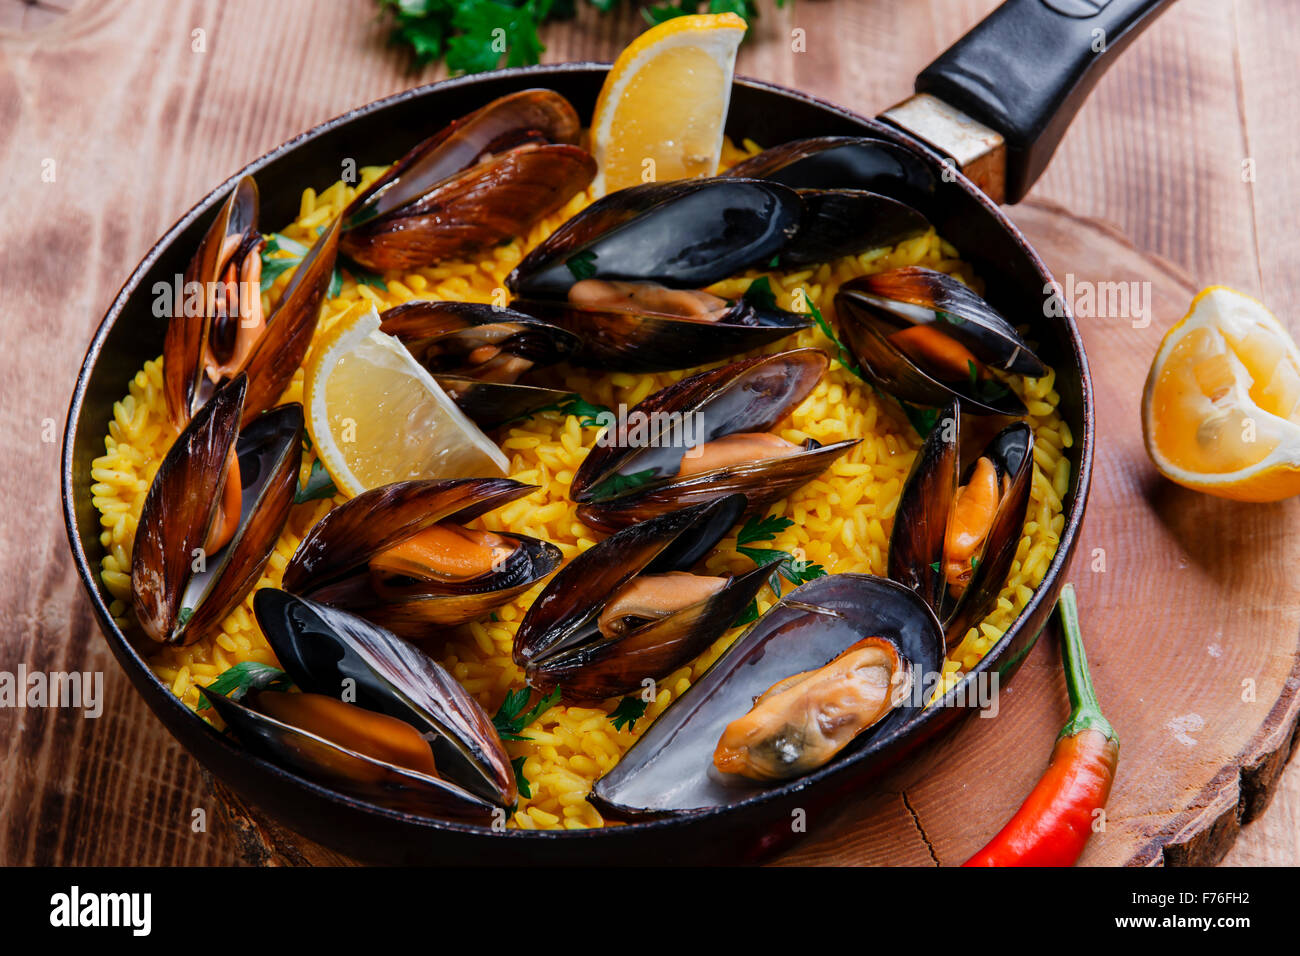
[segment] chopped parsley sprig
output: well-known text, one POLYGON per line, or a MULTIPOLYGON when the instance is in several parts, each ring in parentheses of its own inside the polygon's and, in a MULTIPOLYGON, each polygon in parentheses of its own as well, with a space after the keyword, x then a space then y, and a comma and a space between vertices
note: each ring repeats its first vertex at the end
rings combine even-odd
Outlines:
POLYGON ((558 685, 551 693, 541 698, 531 710, 524 710, 531 696, 531 689, 526 687, 509 691, 493 719, 493 724, 502 740, 526 741, 531 738, 522 735, 525 728, 534 722, 560 700, 561 692, 558 685))
POLYGON ((637 720, 641 719, 644 715, 648 706, 647 702, 637 695, 623 697, 617 706, 609 715, 609 719, 616 730, 631 729, 637 720))
MULTIPOLYGON (((204 689, 209 693, 222 695, 237 701, 241 699, 252 689, 286 690, 294 684, 285 672, 273 666, 253 661, 243 661, 226 670, 204 689)), ((201 695, 201 699, 196 709, 201 712, 211 706, 208 700, 201 695)))
POLYGON ((737 551, 754 561, 757 566, 775 565, 768 583, 777 598, 782 594, 781 577, 795 587, 824 576, 828 573, 821 565, 810 562, 784 550, 767 547, 753 547, 753 543, 770 541, 793 524, 793 519, 775 516, 770 516, 760 519, 751 516, 737 534, 737 551))
MULTIPOLYGON (((536 64, 545 48, 540 39, 539 28, 548 22, 573 19, 577 11, 577 0, 377 0, 381 15, 390 18, 390 43, 409 49, 414 67, 418 68, 444 58, 450 74, 482 72, 498 68, 504 59, 506 67, 536 64)), ((676 17, 700 13, 735 13, 751 21, 759 15, 757 0, 667 0, 644 7, 641 12, 648 23, 657 24, 676 17)), ((588 0, 588 4, 603 14, 616 9, 622 0, 588 0)), ((776 7, 783 7, 788 0, 775 0, 776 7)))

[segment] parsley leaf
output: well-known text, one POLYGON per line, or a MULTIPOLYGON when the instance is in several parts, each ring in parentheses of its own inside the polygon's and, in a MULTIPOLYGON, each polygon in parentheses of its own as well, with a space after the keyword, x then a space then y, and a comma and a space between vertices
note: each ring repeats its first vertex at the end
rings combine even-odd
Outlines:
POLYGON ((742 297, 744 301, 757 309, 765 309, 770 310, 776 308, 775 296, 772 290, 769 276, 761 276, 751 282, 742 297))
POLYGON ((637 720, 644 716, 648 703, 636 695, 624 697, 608 717, 616 730, 627 728, 631 729, 637 720))
POLYGON ((530 0, 517 4, 492 0, 457 0, 450 24, 457 32, 446 44, 445 59, 451 74, 484 72, 497 69, 504 54, 507 66, 513 67, 538 63, 543 47, 536 30, 551 5, 549 0, 530 0))
POLYGON ((319 459, 313 461, 310 473, 306 482, 299 484, 294 496, 294 504, 302 504, 309 501, 333 497, 337 492, 336 485, 319 459))
POLYGON ((732 624, 732 627, 738 627, 745 626, 752 623, 759 618, 757 600, 753 599, 732 624))
MULTIPOLYGON (((251 661, 244 661, 226 670, 204 689, 207 693, 224 695, 233 700, 241 700, 251 689, 265 689, 282 690, 292 686, 292 682, 284 671, 269 665, 251 661)), ((197 710, 201 711, 211 707, 209 701, 201 696, 197 710)))
MULTIPOLYGON (((264 243, 261 251, 262 267, 260 286, 260 291, 266 292, 282 274, 299 265, 311 249, 301 243, 277 233, 273 233, 270 239, 264 243)), ((331 298, 338 296, 341 291, 343 278, 337 264, 332 273, 326 297, 331 298)))
POLYGON ((509 691, 497 713, 493 718, 493 724, 502 740, 530 740, 527 736, 522 736, 522 731, 558 702, 561 695, 560 689, 557 685, 550 694, 540 699, 536 706, 527 712, 523 712, 531 695, 531 690, 527 687, 509 691))
POLYGON ((922 439, 926 438, 933 429, 938 420, 940 413, 940 409, 922 407, 913 405, 900 399, 896 399, 914 429, 922 439))
POLYGON ((530 784, 523 771, 523 766, 527 759, 524 755, 512 759, 511 764, 515 777, 517 785, 517 789, 520 796, 526 798, 531 798, 532 794, 530 784))
POLYGON ((625 474, 615 473, 600 483, 597 497, 602 498, 614 496, 636 489, 656 479, 656 471, 653 467, 642 471, 625 474))
MULTIPOLYGON (((653 25, 681 16, 700 13, 700 0, 680 0, 676 3, 667 2, 654 6, 643 8, 643 15, 647 21, 653 25)), ((708 0, 707 12, 713 14, 732 12, 748 20, 755 19, 758 15, 756 0, 708 0)), ((781 6, 785 0, 777 0, 777 5, 781 6)))
POLYGON ((579 281, 592 278, 597 274, 595 265, 596 253, 589 250, 577 253, 567 259, 565 264, 573 276, 579 281))
POLYGON ((305 245, 278 233, 273 233, 263 246, 260 254, 262 261, 260 291, 266 292, 282 274, 298 265, 310 249, 305 245))
POLYGON ((178 625, 184 627, 192 617, 194 612, 194 609, 190 607, 182 607, 178 614, 178 625))
POLYGON ((367 285, 380 291, 387 291, 387 283, 381 275, 380 275, 350 262, 344 267, 358 284, 367 285))
MULTIPOLYGON (((792 519, 773 516, 769 516, 760 520, 749 518, 737 536, 737 552, 749 557, 757 566, 773 565, 773 572, 769 580, 769 586, 778 597, 781 593, 780 579, 784 578, 789 583, 796 586, 826 575, 824 567, 799 558, 789 552, 780 549, 750 547, 753 542, 772 541, 776 535, 793 524, 792 519)), ((750 618, 736 623, 749 623, 750 618)), ((756 604, 752 611, 757 617, 756 604)))
POLYGON ((793 523, 792 519, 775 516, 769 516, 759 519, 755 516, 750 516, 737 534, 737 544, 749 544, 755 542, 773 540, 777 534, 789 528, 793 523))
POLYGON ((558 410, 565 415, 578 416, 581 427, 602 427, 603 423, 598 420, 598 416, 612 414, 610 410, 604 406, 588 402, 579 395, 575 395, 572 399, 560 406, 558 410))

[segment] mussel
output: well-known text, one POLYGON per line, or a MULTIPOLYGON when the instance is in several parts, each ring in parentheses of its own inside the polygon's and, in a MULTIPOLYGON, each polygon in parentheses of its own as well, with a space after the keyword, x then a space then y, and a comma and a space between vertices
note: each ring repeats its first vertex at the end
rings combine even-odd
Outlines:
POLYGON ((388 171, 354 199, 343 214, 342 251, 357 262, 375 270, 410 270, 448 259, 462 259, 526 233, 531 226, 560 207, 589 184, 597 171, 593 156, 576 144, 581 127, 576 112, 566 99, 552 90, 530 89, 499 98, 451 124, 407 153, 388 171))
POLYGON ((798 232, 779 256, 779 267, 799 267, 896 244, 923 234, 931 228, 929 221, 914 205, 934 194, 934 174, 908 151, 887 141, 856 137, 821 137, 790 142, 767 150, 727 170, 726 176, 769 180, 796 189, 805 207, 798 232))
POLYGON ((897 398, 925 406, 941 407, 957 397, 966 413, 1019 416, 1025 414, 1025 406, 1009 388, 990 373, 990 369, 1038 378, 1048 371, 1013 326, 983 299, 949 274, 918 267, 907 267, 849 280, 836 293, 835 307, 846 342, 868 377, 897 398))
POLYGON ((530 370, 564 361, 578 350, 581 342, 570 332, 508 308, 476 303, 414 300, 382 312, 380 330, 399 339, 465 413, 482 428, 489 429, 528 416, 542 408, 557 405, 569 397, 570 392, 519 383, 519 379, 530 370))
POLYGON ((889 640, 873 636, 860 639, 819 669, 801 672, 778 681, 756 698, 750 712, 726 725, 712 759, 717 770, 758 780, 782 780, 800 776, 823 766, 853 740, 901 704, 910 693, 912 681, 911 667, 889 640))
POLYGON ((602 530, 616 529, 685 505, 709 501, 734 493, 745 494, 752 513, 807 483, 858 442, 856 438, 822 446, 812 439, 795 445, 770 431, 809 395, 830 364, 825 354, 815 349, 799 349, 739 362, 691 376, 652 395, 628 412, 624 421, 601 436, 575 474, 571 487, 571 499, 582 504, 577 513, 586 524, 602 530))
POLYGON ((248 379, 243 415, 245 424, 276 403, 305 358, 331 278, 337 253, 339 230, 337 221, 326 227, 298 266, 270 316, 263 316, 260 288, 262 238, 257 229, 258 193, 254 179, 245 176, 222 206, 186 270, 184 292, 175 303, 164 342, 164 394, 170 420, 180 430, 222 382, 244 371, 248 379))
POLYGON ((628 527, 590 548, 559 572, 533 604, 515 634, 514 659, 525 671, 529 684, 545 693, 558 685, 566 701, 593 702, 643 689, 642 681, 662 678, 700 654, 728 629, 770 577, 771 567, 762 566, 732 578, 695 574, 690 571, 738 519, 746 507, 743 497, 735 495, 661 515, 628 527))
POLYGON ((918 159, 913 151, 887 140, 869 137, 823 136, 790 141, 767 149, 731 167, 726 175, 769 180, 796 189, 852 189, 868 191, 888 197, 917 209, 928 208, 937 193, 938 178, 928 164, 918 159))
MULTIPOLYGON (((629 816, 698 810, 730 805, 750 799, 767 784, 750 776, 720 771, 713 761, 724 732, 754 708, 755 699, 776 688, 799 690, 795 680, 810 671, 832 674, 827 665, 859 662, 854 654, 869 650, 869 668, 878 670, 878 655, 891 660, 884 709, 874 695, 863 701, 866 716, 877 718, 842 747, 826 747, 823 730, 805 739, 792 732, 759 764, 773 771, 767 779, 805 772, 835 757, 873 752, 891 741, 921 713, 927 684, 938 679, 944 655, 942 632, 933 612, 912 591, 895 582, 864 574, 838 574, 816 579, 788 593, 723 653, 716 663, 657 718, 613 768, 596 782, 591 799, 601 809, 629 816)), ((764 737, 775 744, 781 736, 779 725, 764 737)))
POLYGON ((1033 429, 1024 422, 1014 422, 1003 429, 962 469, 959 405, 952 402, 940 416, 918 454, 899 498, 886 561, 889 576, 914 590, 942 618, 948 648, 958 645, 969 629, 990 613, 1013 564, 1027 513, 1033 470, 1033 429))
POLYGON ((458 624, 486 615, 552 572, 560 564, 561 552, 553 544, 523 535, 466 529, 464 523, 533 491, 534 487, 506 478, 402 481, 372 489, 329 511, 306 535, 283 573, 284 590, 349 610, 407 638, 429 637, 432 625, 458 624))
POLYGON ((239 426, 249 379, 242 373, 221 388, 197 412, 163 458, 143 503, 133 549, 131 569, 132 607, 143 630, 152 640, 172 644, 189 644, 213 630, 240 603, 256 583, 283 528, 293 502, 301 458, 304 429, 301 405, 289 403, 258 417, 241 432, 239 426))
POLYGON ((768 344, 811 324, 809 317, 745 298, 732 302, 705 291, 705 287, 753 267, 767 264, 785 248, 801 222, 805 205, 793 191, 773 183, 722 177, 636 185, 604 196, 576 215, 532 251, 506 279, 515 299, 513 307, 576 333, 584 343, 575 360, 592 367, 633 372, 654 372, 705 364, 768 344))
POLYGON ((254 598, 254 615, 278 659, 301 694, 265 690, 249 693, 241 703, 207 690, 203 694, 246 746, 340 790, 393 808, 443 817, 481 821, 514 805, 518 794, 508 757, 489 717, 472 697, 443 667, 393 634, 357 616, 273 589, 262 589, 254 598))

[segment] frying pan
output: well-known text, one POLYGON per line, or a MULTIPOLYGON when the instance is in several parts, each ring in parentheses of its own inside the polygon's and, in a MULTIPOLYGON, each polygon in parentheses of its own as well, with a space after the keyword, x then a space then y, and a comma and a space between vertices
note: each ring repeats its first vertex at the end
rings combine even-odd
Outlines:
MULTIPOLYGON (((728 807, 595 831, 501 831, 408 815, 349 798, 254 756, 193 714, 151 673, 141 652, 113 622, 97 569, 100 553, 89 471, 125 382, 162 347, 165 320, 152 315, 153 284, 182 272, 220 203, 240 177, 254 174, 261 189, 263 222, 284 223, 295 218, 301 188, 335 181, 345 156, 363 165, 388 163, 444 124, 502 95, 529 87, 549 87, 568 97, 582 115, 590 116, 608 65, 577 63, 499 71, 412 89, 349 112, 296 137, 243 168, 191 209, 153 247, 116 296, 87 351, 71 401, 62 459, 62 496, 68 537, 79 574, 109 645, 139 692, 182 745, 238 795, 309 838, 358 858, 377 862, 516 863, 718 862, 755 860, 799 839, 789 822, 797 809, 811 822, 888 767, 954 726, 969 710, 954 706, 931 707, 889 746, 834 761, 822 770, 728 807)), ((1093 403, 1087 362, 1071 315, 1045 315, 1044 298, 1052 280, 1045 265, 996 202, 1020 199, 1045 167, 1072 115, 1110 62, 1171 0, 1009 0, 920 74, 914 97, 872 120, 803 93, 755 80, 736 80, 726 132, 770 146, 810 135, 868 135, 899 143, 938 179, 937 188, 918 207, 986 281, 987 299, 1005 315, 1027 323, 1045 361, 1056 369, 1061 412, 1076 439, 1069 453, 1072 475, 1059 548, 1041 584, 1019 619, 974 670, 1010 678, 1049 617, 1072 555, 1087 501, 1094 445, 1093 403)))

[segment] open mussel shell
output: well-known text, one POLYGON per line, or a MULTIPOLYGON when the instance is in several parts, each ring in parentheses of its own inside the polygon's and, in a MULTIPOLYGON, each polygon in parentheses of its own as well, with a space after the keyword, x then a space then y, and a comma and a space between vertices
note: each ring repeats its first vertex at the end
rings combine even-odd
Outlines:
POLYGON ((381 331, 397 337, 418 361, 425 366, 462 411, 485 431, 528 417, 540 409, 559 405, 572 396, 570 392, 518 383, 516 379, 530 369, 544 367, 569 359, 579 351, 582 341, 573 333, 512 309, 479 303, 415 301, 394 307, 381 314, 381 331))
POLYGON ((513 770, 489 715, 449 672, 418 649, 364 618, 274 589, 262 589, 254 597, 254 610, 259 624, 282 667, 301 690, 340 698, 404 721, 429 737, 441 774, 481 798, 503 808, 514 804, 517 794, 513 770))
POLYGON ((454 375, 434 374, 435 380, 464 413, 482 429, 488 431, 528 418, 542 410, 561 406, 575 396, 570 391, 516 383, 483 382, 477 379, 454 375))
POLYGON ((868 376, 882 388, 901 399, 923 405, 943 406, 956 396, 966 412, 1022 416, 1026 409, 1018 397, 1000 382, 972 372, 969 360, 1010 373, 1035 377, 1046 374, 1047 369, 1011 325, 976 294, 945 273, 916 267, 909 267, 857 278, 845 283, 835 295, 835 308, 847 343, 868 376), (962 368, 943 369, 936 362, 919 360, 899 347, 896 336, 923 327, 969 358, 962 368))
POLYGON ((133 551, 131 573, 133 610, 144 632, 155 641, 182 645, 192 643, 218 626, 256 584, 286 522, 294 497, 302 451, 303 419, 301 405, 284 405, 258 418, 241 433, 238 426, 248 379, 242 374, 223 387, 197 413, 166 454, 142 505, 133 551), (220 505, 232 449, 237 457, 242 488, 238 526, 230 540, 214 554, 205 554, 205 542, 220 505))
POLYGON ((841 287, 848 290, 854 300, 873 305, 897 317, 895 328, 927 323, 963 345, 982 363, 1007 372, 1033 377, 1045 375, 1047 368, 1012 325, 975 292, 951 275, 935 270, 912 266, 859 277, 841 287))
POLYGON ((576 364, 603 370, 647 374, 709 364, 773 343, 811 325, 811 317, 773 307, 760 307, 743 299, 733 302, 725 314, 716 320, 702 321, 634 309, 604 309, 582 308, 560 301, 532 300, 515 302, 517 306, 541 319, 572 332, 583 343, 573 359, 576 364))
MULTIPOLYGON (((1006 476, 1009 487, 1000 497, 991 528, 980 548, 974 573, 960 599, 950 595, 943 571, 946 530, 959 483, 963 480, 960 463, 961 439, 958 407, 954 402, 942 413, 917 455, 899 498, 891 534, 887 562, 888 576, 915 591, 942 619, 948 647, 957 646, 970 628, 992 611, 1011 568, 1023 531, 1032 482, 1033 432, 1028 424, 1018 421, 1001 430, 975 459, 986 456, 996 469, 999 487, 1006 476)), ((966 481, 974 465, 973 461, 966 471, 966 481)))
MULTIPOLYGON (((497 811, 497 804, 467 791, 441 778, 411 770, 344 747, 319 735, 276 719, 243 702, 200 688, 201 693, 244 746, 276 764, 290 768, 309 778, 356 797, 399 811, 435 817, 485 822, 497 811)), ((255 692, 248 694, 249 703, 255 704, 260 696, 255 692)))
POLYGON ((256 344, 243 367, 250 379, 243 417, 245 424, 277 402, 306 358, 334 272, 339 245, 340 225, 337 219, 325 227, 295 270, 278 303, 267 320, 266 330, 256 344))
POLYGON ((344 229, 351 229, 392 212, 420 198, 440 182, 473 164, 494 145, 500 148, 534 133, 552 143, 576 145, 580 129, 580 121, 572 105, 560 94, 551 90, 534 88, 501 97, 470 114, 449 124, 437 134, 423 141, 401 158, 365 191, 356 196, 343 215, 344 229))
POLYGON ((632 409, 616 430, 601 437, 575 474, 570 494, 580 504, 579 517, 594 528, 615 529, 679 508, 738 493, 746 496, 750 512, 757 510, 808 482, 857 442, 851 439, 825 446, 812 445, 785 457, 760 459, 679 477, 684 458, 695 448, 731 434, 768 432, 809 395, 830 364, 824 353, 814 349, 799 349, 739 362, 693 375, 652 395, 632 409))
POLYGON ((509 308, 478 303, 413 300, 380 313, 380 331, 398 338, 412 355, 435 375, 446 374, 495 381, 512 372, 491 360, 510 356, 526 366, 517 375, 528 369, 549 366, 568 359, 579 349, 581 342, 574 334, 509 308))
POLYGON ((889 197, 865 190, 851 189, 802 189, 798 192, 806 207, 799 231, 780 254, 778 266, 782 268, 802 267, 897 244, 924 234, 932 227, 927 219, 912 207, 889 197))
POLYGON ((410 638, 428 637, 433 626, 462 623, 483 616, 533 585, 560 565, 561 553, 553 544, 522 535, 499 534, 515 545, 508 558, 481 576, 424 589, 414 584, 399 595, 377 593, 367 566, 372 558, 440 522, 463 523, 532 492, 533 486, 503 478, 398 481, 366 492, 329 511, 306 535, 283 573, 285 590, 353 611, 410 638))
POLYGON ((711 596, 616 637, 603 635, 597 621, 610 598, 638 575, 688 570, 724 536, 746 508, 742 497, 733 496, 681 510, 628 527, 589 549, 560 571, 530 608, 515 636, 514 659, 525 671, 530 685, 544 692, 558 685, 566 701, 593 702, 643 689, 642 680, 661 678, 700 654, 724 633, 754 598, 772 572, 770 567, 759 567, 734 578, 711 596))
POLYGON ((174 311, 166 330, 163 367, 164 395, 170 419, 175 427, 182 428, 213 391, 206 381, 202 357, 213 317, 208 314, 209 295, 220 275, 224 253, 234 241, 256 235, 259 204, 257 185, 252 177, 244 176, 219 210, 184 273, 184 293, 174 305, 174 311))
MULTIPOLYGON (((261 239, 257 232, 258 192, 253 178, 243 177, 219 212, 185 273, 185 291, 168 326, 164 347, 164 391, 170 419, 180 429, 215 390, 202 364, 216 317, 208 312, 213 289, 220 280, 223 250, 238 238, 237 255, 258 256, 261 239), (191 296, 192 283, 203 294, 191 296), (199 304, 198 314, 188 314, 199 304)), ((246 424, 277 403, 306 356, 332 276, 338 249, 339 227, 337 220, 324 229, 298 266, 239 369, 248 377, 242 421, 246 424)), ((240 291, 260 297, 260 288, 240 291)))
POLYGON ((576 144, 580 123, 570 103, 552 90, 532 89, 499 98, 419 144, 350 204, 344 212, 343 252, 362 265, 378 270, 417 269, 448 258, 463 258, 527 232, 534 223, 559 208, 593 179, 597 168, 592 156, 576 144))
POLYGON ((507 279, 507 286, 519 299, 565 301, 570 287, 583 278, 657 283, 676 289, 700 289, 768 261, 781 250, 799 226, 803 205, 797 194, 785 187, 764 181, 717 177, 638 185, 617 191, 594 202, 557 229, 519 264, 507 279))
POLYGON ((792 141, 772 147, 731 167, 726 174, 733 177, 764 179, 798 189, 845 189, 864 190, 883 195, 914 207, 927 206, 937 191, 937 178, 929 164, 919 159, 916 153, 896 143, 867 137, 825 136, 792 141))
POLYGON ((800 672, 820 668, 864 636, 877 636, 891 642, 912 671, 912 695, 838 754, 831 763, 885 747, 920 714, 927 692, 941 672, 944 650, 941 628, 932 611, 911 590, 887 579, 857 573, 822 577, 790 592, 725 651, 718 660, 656 719, 614 767, 596 782, 590 799, 603 810, 628 816, 700 810, 740 803, 767 789, 759 782, 718 772, 713 765, 713 753, 726 726, 749 711, 754 700, 776 683, 800 672))
POLYGON ((1033 468, 1033 431, 1027 423, 1017 421, 996 435, 984 451, 996 468, 999 480, 1009 475, 1010 487, 1002 498, 973 576, 964 593, 944 620, 945 634, 950 646, 957 646, 968 630, 992 612, 1013 564, 1022 535, 1030 496, 1033 468))

